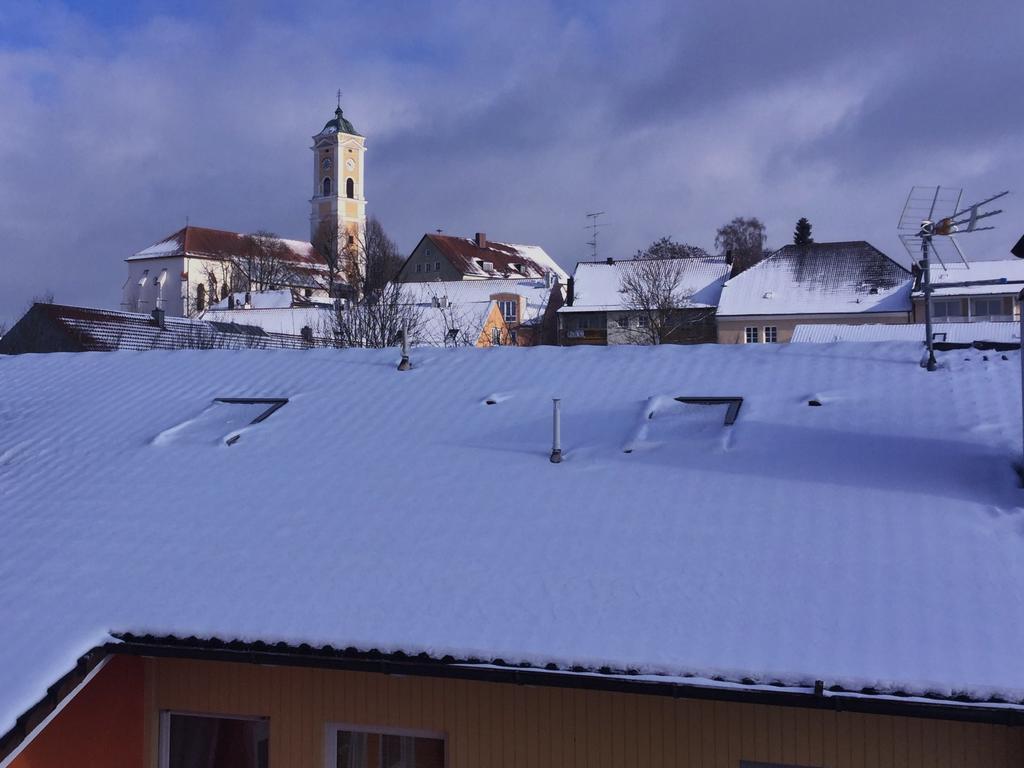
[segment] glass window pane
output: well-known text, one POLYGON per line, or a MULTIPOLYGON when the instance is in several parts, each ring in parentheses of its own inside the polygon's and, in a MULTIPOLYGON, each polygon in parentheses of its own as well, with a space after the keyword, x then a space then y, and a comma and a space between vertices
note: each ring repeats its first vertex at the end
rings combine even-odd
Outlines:
POLYGON ((267 720, 248 720, 171 714, 169 718, 169 768, 268 768, 268 757, 269 727, 267 720))
POLYGON ((440 738, 418 737, 392 734, 366 733, 338 731, 338 749, 337 768, 444 768, 444 740, 440 738))

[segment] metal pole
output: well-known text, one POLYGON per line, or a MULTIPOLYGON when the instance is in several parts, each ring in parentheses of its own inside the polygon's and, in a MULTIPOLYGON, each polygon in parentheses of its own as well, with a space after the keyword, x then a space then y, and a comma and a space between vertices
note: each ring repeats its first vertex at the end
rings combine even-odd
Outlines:
POLYGON ((560 398, 553 398, 553 444, 550 459, 551 463, 560 463, 562 460, 560 425, 560 398))
POLYGON ((927 220, 922 223, 922 254, 921 265, 923 276, 925 310, 926 340, 928 355, 926 367, 928 371, 936 371, 937 364, 934 352, 933 333, 931 299, 932 289, 930 277, 929 254, 929 247, 931 242, 932 222, 927 220))
POLYGON ((407 319, 403 321, 402 336, 402 358, 398 367, 398 371, 406 371, 411 369, 411 364, 409 358, 408 327, 408 321, 407 319))
MULTIPOLYGON (((1022 414, 1024 414, 1024 290, 1022 290, 1018 297, 1018 303, 1020 314, 1021 345, 1020 349, 1022 381, 1022 414)), ((1022 421, 1022 438, 1024 438, 1024 421, 1022 421)), ((1024 446, 1024 441, 1021 445, 1024 446)))

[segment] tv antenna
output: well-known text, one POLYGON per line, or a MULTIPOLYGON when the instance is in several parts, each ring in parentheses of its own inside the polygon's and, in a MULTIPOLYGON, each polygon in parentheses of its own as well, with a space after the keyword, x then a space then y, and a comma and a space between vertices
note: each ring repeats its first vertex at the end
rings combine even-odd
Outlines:
POLYGON ((603 212, 591 212, 584 214, 589 221, 584 228, 590 230, 591 234, 591 239, 586 243, 591 247, 593 260, 596 261, 598 252, 598 237, 600 228, 605 225, 598 218, 606 214, 603 212))
POLYGON ((912 261, 919 266, 924 294, 927 356, 926 368, 930 371, 936 370, 937 365, 934 353, 932 326, 930 256, 934 255, 944 269, 948 269, 946 261, 954 262, 958 259, 964 269, 970 268, 956 237, 956 235, 994 229, 992 225, 978 226, 978 222, 1001 213, 1002 209, 988 210, 984 208, 1009 193, 1005 191, 969 205, 963 205, 963 189, 947 187, 913 186, 909 194, 899 221, 900 238, 912 261))

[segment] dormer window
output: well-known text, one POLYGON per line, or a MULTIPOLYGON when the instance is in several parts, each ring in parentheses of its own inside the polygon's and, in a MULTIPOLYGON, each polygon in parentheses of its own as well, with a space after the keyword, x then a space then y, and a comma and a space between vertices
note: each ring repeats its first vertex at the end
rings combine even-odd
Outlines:
POLYGON ((327 197, 331 195, 332 190, 331 177, 325 177, 322 182, 322 196, 327 197))

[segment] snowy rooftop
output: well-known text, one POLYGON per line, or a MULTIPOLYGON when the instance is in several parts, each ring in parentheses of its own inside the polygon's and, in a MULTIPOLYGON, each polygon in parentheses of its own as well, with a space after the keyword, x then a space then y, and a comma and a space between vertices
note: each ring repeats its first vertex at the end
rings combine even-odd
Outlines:
POLYGON ((553 273, 560 282, 566 282, 568 275, 541 246, 508 243, 486 240, 482 246, 474 239, 429 233, 422 238, 430 244, 461 274, 472 279, 502 278, 514 279, 518 276, 534 279, 543 278, 546 271, 553 273))
POLYGON ((1024 699, 1024 496, 1013 470, 1021 424, 1019 354, 940 353, 940 371, 922 371, 918 343, 415 350, 413 371, 399 374, 395 350, 229 351, 27 355, 0 359, 4 396, 0 406, 0 616, 0 733, 83 653, 117 631, 327 644, 544 664, 805 685, 816 679, 854 689, 1024 699), (564 463, 548 463, 551 396, 563 397, 564 463), (681 405, 675 396, 744 396, 736 424, 724 427, 722 406, 681 405), (254 408, 213 402, 230 397, 286 397, 290 402, 255 426, 254 408))
MULTIPOLYGON (((189 225, 162 240, 134 254, 128 261, 176 256, 189 256, 199 258, 223 258, 228 255, 241 254, 246 246, 246 234, 189 225)), ((287 247, 296 261, 311 264, 317 262, 309 242, 281 238, 281 242, 287 247)))
MULTIPOLYGON (((926 336, 925 324, 911 324, 797 324, 794 329, 791 342, 826 343, 844 341, 917 341, 923 344, 926 336)), ((973 322, 969 323, 933 323, 933 339, 953 343, 997 342, 1002 343, 1020 343, 1020 324, 1015 322, 973 322)))
POLYGON ((787 245, 726 283, 721 295, 718 316, 873 313, 878 312, 909 312, 911 308, 910 294, 913 280, 910 272, 863 240, 850 242, 819 243, 803 246, 787 245))
MULTIPOLYGON (((943 265, 933 261, 931 272, 934 296, 992 295, 1017 295, 1024 287, 1024 259, 1010 259, 986 261, 972 261, 967 263, 950 261, 943 265), (977 285, 962 285, 970 282, 983 284, 977 285)), ((920 288, 914 294, 923 294, 920 288)))
MULTIPOLYGON (((636 267, 638 262, 634 260, 615 260, 610 264, 604 261, 578 263, 574 273, 574 306, 559 309, 562 313, 624 310, 625 299, 621 290, 622 278, 626 272, 636 267)), ((718 304, 723 284, 728 276, 730 267, 722 257, 711 256, 679 260, 684 267, 678 291, 688 297, 688 306, 699 307, 713 307, 718 304)))

